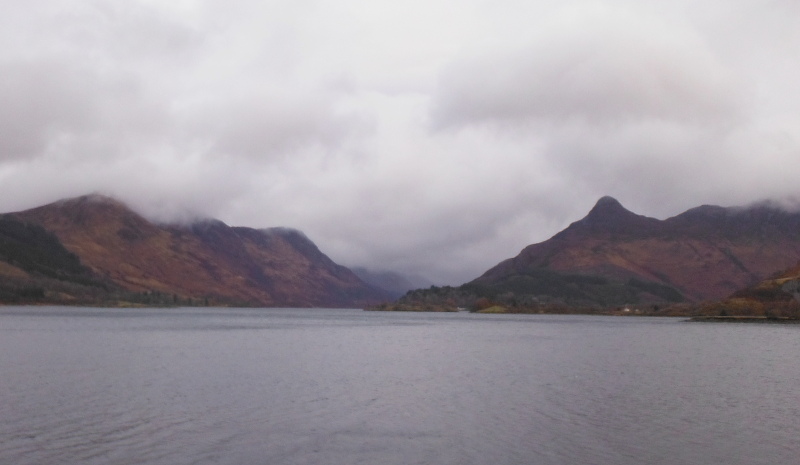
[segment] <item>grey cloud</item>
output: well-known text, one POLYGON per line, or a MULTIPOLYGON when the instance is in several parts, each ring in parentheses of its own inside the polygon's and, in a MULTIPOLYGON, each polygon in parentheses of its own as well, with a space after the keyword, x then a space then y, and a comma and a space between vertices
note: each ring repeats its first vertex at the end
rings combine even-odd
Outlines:
POLYGON ((206 41, 206 35, 198 30, 184 18, 170 13, 168 9, 159 8, 139 2, 73 2, 65 4, 58 2, 50 6, 48 26, 61 43, 60 49, 87 58, 87 52, 95 59, 101 58, 129 64, 133 62, 154 61, 160 66, 172 66, 186 63, 190 58, 195 57, 206 41))
POLYGON ((170 117, 165 106, 145 91, 135 76, 101 76, 92 70, 54 60, 38 60, 26 62, 11 61, 0 64, 0 101, 4 102, 0 110, 0 159, 30 159, 44 156, 103 158, 128 155, 162 140, 170 130, 170 117))
POLYGON ((2 6, 0 26, 0 100, 4 103, 0 109, 0 158, 28 159, 47 155, 57 157, 113 157, 148 150, 155 144, 162 144, 174 130, 168 108, 176 95, 165 96, 165 90, 175 90, 170 79, 175 77, 175 66, 187 63, 202 46, 205 36, 165 10, 140 2, 54 2, 41 2, 26 8, 2 6))
POLYGON ((190 117, 190 125, 197 136, 208 140, 210 153, 231 156, 242 156, 257 159, 279 159, 301 149, 317 145, 331 151, 346 137, 364 130, 368 127, 360 117, 354 114, 337 112, 332 97, 325 95, 313 95, 305 97, 270 96, 264 97, 253 96, 246 99, 227 100, 202 106, 197 112, 200 116, 190 117))
POLYGON ((94 100, 92 93, 92 76, 70 67, 54 63, 30 61, 0 62, 0 117, 0 159, 16 159, 33 157, 41 154, 53 140, 72 132, 84 130, 95 122, 98 115, 93 104, 94 100))
POLYGON ((731 52, 720 48, 719 36, 708 41, 703 34, 712 29, 695 29, 702 20, 673 22, 674 16, 658 17, 607 2, 565 7, 542 19, 523 45, 496 46, 458 59, 444 70, 430 108, 433 128, 472 132, 481 127, 495 128, 499 138, 508 138, 524 145, 536 140, 543 148, 537 155, 565 180, 555 191, 578 190, 591 199, 611 193, 635 210, 653 215, 669 215, 690 207, 701 198, 706 202, 733 204, 758 196, 774 196, 792 190, 774 170, 776 162, 793 171, 786 158, 800 154, 796 130, 788 129, 782 136, 758 127, 766 122, 758 113, 775 94, 755 86, 761 70, 748 68, 749 74, 741 75, 743 63, 731 63, 731 52), (782 140, 780 151, 769 149, 782 140))
POLYGON ((579 10, 569 8, 545 22, 548 26, 530 39, 527 46, 499 49, 462 59, 450 65, 443 73, 432 107, 433 122, 438 128, 484 122, 533 119, 556 120, 581 120, 596 124, 616 124, 643 118, 678 120, 705 120, 729 117, 741 110, 741 89, 734 74, 719 61, 699 37, 680 28, 671 28, 650 17, 610 8, 579 10))

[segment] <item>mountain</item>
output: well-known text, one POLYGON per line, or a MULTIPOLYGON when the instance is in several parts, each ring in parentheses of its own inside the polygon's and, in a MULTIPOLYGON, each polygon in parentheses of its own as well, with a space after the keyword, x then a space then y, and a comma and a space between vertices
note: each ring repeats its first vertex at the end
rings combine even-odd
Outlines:
POLYGON ((45 298, 45 289, 56 295, 58 301, 78 301, 86 303, 96 301, 98 296, 107 294, 114 288, 110 283, 106 283, 81 263, 78 257, 63 246, 57 237, 39 225, 23 222, 10 215, 0 215, 0 302, 15 303, 31 303, 41 301, 45 298))
POLYGON ((22 223, 35 225, 53 234, 67 251, 79 259, 81 264, 97 279, 129 293, 150 296, 172 296, 174 302, 222 304, 226 305, 303 307, 316 306, 339 307, 359 306, 388 299, 387 293, 366 284, 348 269, 335 263, 301 232, 285 228, 255 229, 243 227, 231 227, 218 220, 203 220, 181 225, 153 223, 115 199, 97 195, 89 195, 7 215, 22 223))
POLYGON ((629 211, 612 197, 602 197, 586 217, 574 223, 548 240, 524 248, 519 255, 501 262, 473 281, 459 287, 462 295, 482 297, 523 306, 544 303, 560 303, 569 305, 608 306, 631 304, 654 304, 703 301, 723 298, 742 288, 753 285, 778 269, 789 267, 800 259, 800 214, 788 212, 768 203, 745 207, 730 208, 702 206, 665 220, 646 217, 629 211))
POLYGON ((420 288, 431 286, 433 284, 423 277, 414 275, 406 275, 391 271, 376 271, 361 267, 355 267, 351 270, 365 282, 376 287, 386 290, 395 299, 401 296, 410 290, 420 288))

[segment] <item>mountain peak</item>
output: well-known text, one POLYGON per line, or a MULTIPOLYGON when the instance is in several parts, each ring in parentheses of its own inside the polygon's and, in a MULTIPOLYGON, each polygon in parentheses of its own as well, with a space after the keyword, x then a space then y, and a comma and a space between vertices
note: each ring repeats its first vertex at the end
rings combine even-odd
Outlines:
POLYGON ((122 202, 114 198, 99 194, 91 194, 60 200, 43 206, 20 212, 14 214, 21 218, 38 223, 48 223, 52 232, 58 233, 57 228, 69 228, 74 225, 101 227, 106 227, 113 224, 118 225, 125 221, 129 225, 135 224, 139 225, 147 222, 141 216, 122 202))
POLYGON ((619 201, 612 197, 608 196, 604 196, 599 199, 587 215, 581 220, 571 225, 570 229, 574 231, 580 231, 592 233, 632 233, 639 234, 649 230, 656 226, 659 222, 658 220, 636 214, 626 209, 619 201))
POLYGON ((619 201, 612 197, 608 196, 604 196, 599 199, 587 215, 581 222, 591 225, 622 225, 640 216, 626 209, 619 201))
POLYGON ((607 195, 602 197, 597 201, 596 205, 605 204, 618 204, 619 206, 620 202, 618 200, 613 197, 607 195))
POLYGON ((610 196, 603 196, 597 201, 595 205, 589 213, 587 217, 602 215, 602 216, 615 215, 622 213, 632 213, 626 209, 625 209, 619 201, 610 196))

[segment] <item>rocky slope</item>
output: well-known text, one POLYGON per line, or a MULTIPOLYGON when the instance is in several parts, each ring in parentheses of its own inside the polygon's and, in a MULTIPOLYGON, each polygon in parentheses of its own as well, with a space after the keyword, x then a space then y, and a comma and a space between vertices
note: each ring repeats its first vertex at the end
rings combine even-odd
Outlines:
POLYGON ((96 278, 131 294, 172 296, 175 302, 203 303, 232 305, 301 307, 316 306, 344 307, 359 306, 388 299, 386 293, 363 282, 349 270, 333 262, 299 231, 281 228, 257 229, 229 226, 217 220, 204 220, 185 225, 165 225, 152 223, 113 198, 91 195, 62 201, 10 215, 18 221, 39 226, 55 235, 67 251, 77 257, 82 265, 96 278))

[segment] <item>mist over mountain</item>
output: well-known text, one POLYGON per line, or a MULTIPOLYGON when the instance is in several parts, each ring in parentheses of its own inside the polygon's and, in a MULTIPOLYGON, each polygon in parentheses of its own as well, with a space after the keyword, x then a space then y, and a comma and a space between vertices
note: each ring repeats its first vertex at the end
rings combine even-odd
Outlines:
POLYGON ((353 267, 352 270, 357 276, 367 283, 387 291, 396 299, 410 290, 415 289, 428 287, 434 284, 426 278, 416 275, 406 275, 401 273, 390 271, 376 271, 368 269, 364 267, 353 267))

